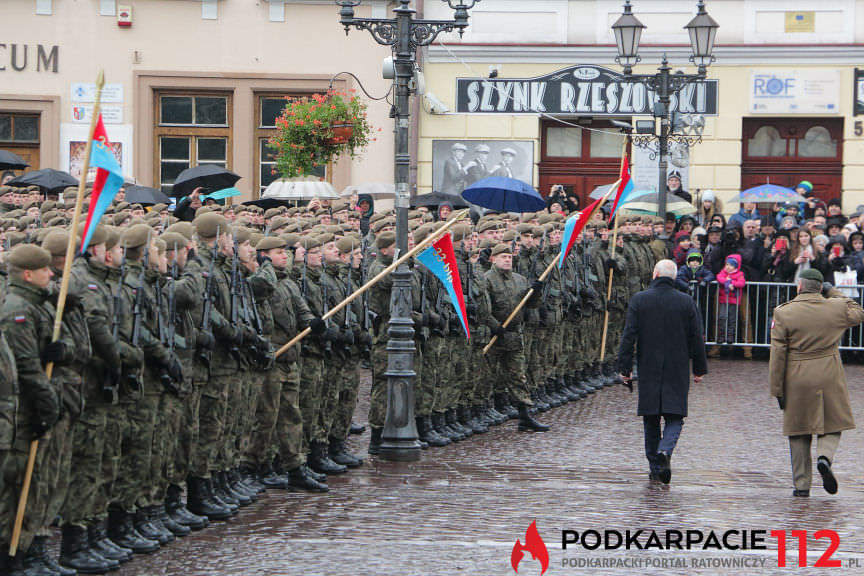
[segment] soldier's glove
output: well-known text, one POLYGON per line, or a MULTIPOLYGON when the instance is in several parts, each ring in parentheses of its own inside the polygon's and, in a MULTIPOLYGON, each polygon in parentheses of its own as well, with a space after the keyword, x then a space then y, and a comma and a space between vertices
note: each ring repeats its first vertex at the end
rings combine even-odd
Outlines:
POLYGON ((355 339, 353 330, 349 328, 342 328, 339 338, 339 342, 342 346, 347 347, 352 347, 355 343, 355 339))
POLYGON ((466 304, 466 311, 469 316, 476 316, 478 312, 478 307, 474 302, 470 302, 466 304))
POLYGON ((51 363, 57 363, 63 360, 66 348, 63 342, 58 340, 50 343, 43 348, 42 359, 46 364, 51 363))
POLYGON ((616 259, 611 258, 607 258, 604 263, 606 271, 610 270, 620 271, 620 267, 616 259))
POLYGON ((259 265, 263 265, 266 262, 271 262, 271 261, 270 257, 263 254, 259 252, 257 256, 257 260, 259 265))
POLYGON ((109 370, 107 376, 107 380, 102 387, 102 397, 104 402, 110 403, 114 403, 117 398, 117 392, 122 376, 122 365, 118 363, 114 365, 113 370, 109 370))
POLYGON ((531 285, 531 289, 535 292, 541 291, 543 288, 543 281, 542 281, 538 279, 533 281, 531 285))
POLYGON ((821 294, 825 297, 827 298, 829 292, 835 287, 829 282, 823 282, 822 287, 821 294))
POLYGON ((309 326, 313 335, 319 335, 323 333, 326 329, 326 322, 319 317, 317 317, 312 319, 309 326))
POLYGON ((506 334, 508 330, 502 324, 492 330, 493 335, 499 338, 501 338, 506 334))
POLYGON ((778 405, 781 410, 781 411, 785 411, 785 405, 786 405, 784 397, 777 397, 777 399, 778 405))
POLYGON ((340 331, 338 327, 332 325, 326 329, 323 335, 323 339, 327 341, 334 342, 338 342, 340 335, 340 331))
POLYGON ((256 334, 254 338, 254 346, 258 351, 262 355, 266 355, 270 350, 271 344, 269 339, 261 335, 256 334))
POLYGON ((368 332, 362 331, 357 335, 356 340, 360 347, 364 348, 371 347, 373 343, 372 335, 368 332))
POLYGON ((60 417, 60 407, 61 403, 54 390, 49 390, 49 394, 37 396, 33 406, 33 414, 30 420, 30 426, 35 438, 40 438, 57 423, 60 417))
POLYGON ((594 290, 586 287, 581 288, 579 293, 582 298, 589 301, 593 300, 595 296, 594 290))
POLYGON ((201 330, 197 332, 196 339, 196 345, 199 350, 213 350, 215 347, 215 340, 212 334, 209 331, 201 330))
POLYGON ((41 417, 38 414, 31 418, 30 426, 34 439, 38 439, 44 436, 47 431, 51 429, 56 421, 52 422, 45 418, 41 417))

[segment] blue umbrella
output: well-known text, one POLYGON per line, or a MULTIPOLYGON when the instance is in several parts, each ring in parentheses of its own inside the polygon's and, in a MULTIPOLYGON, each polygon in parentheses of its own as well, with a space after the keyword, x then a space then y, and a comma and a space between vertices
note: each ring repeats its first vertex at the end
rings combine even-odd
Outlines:
POLYGON ((729 200, 732 202, 747 202, 764 203, 787 202, 804 202, 807 200, 798 194, 793 189, 768 183, 752 188, 743 191, 738 195, 729 200))
POLYGON ((463 191, 462 196, 467 201, 479 206, 489 209, 502 212, 515 212, 519 213, 536 212, 546 208, 546 202, 538 192, 530 185, 520 180, 503 177, 487 177, 476 182, 463 191))

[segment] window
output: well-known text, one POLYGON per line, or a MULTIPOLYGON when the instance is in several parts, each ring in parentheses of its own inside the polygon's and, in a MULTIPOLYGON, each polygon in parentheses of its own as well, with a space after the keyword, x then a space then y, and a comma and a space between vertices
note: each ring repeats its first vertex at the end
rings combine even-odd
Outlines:
POLYGON ((748 142, 748 156, 775 157, 787 156, 787 140, 782 138, 778 130, 772 126, 762 126, 757 130, 755 135, 748 142))
POLYGON ((821 157, 834 158, 837 154, 837 140, 832 138, 831 134, 828 129, 821 125, 811 127, 805 134, 803 139, 798 143, 798 156, 805 157, 821 157))
POLYGON ((185 169, 204 164, 211 164, 231 168, 230 150, 231 146, 231 96, 226 94, 198 94, 156 93, 157 125, 154 130, 157 162, 155 179, 164 193, 169 193, 176 178, 185 169))
MULTIPOLYGON (((258 168, 256 175, 256 181, 259 196, 264 192, 269 184, 279 178, 276 168, 276 164, 273 150, 268 145, 269 138, 275 133, 276 125, 276 120, 281 114, 286 104, 287 95, 260 95, 257 100, 256 120, 257 119, 256 137, 258 144, 256 151, 256 161, 258 168)), ((329 168, 321 165, 313 174, 321 178, 329 179, 329 168)))
POLYGON ((39 115, 7 114, 0 114, 0 142, 7 142, 12 144, 25 143, 39 143, 39 115))
POLYGON ((582 129, 578 127, 548 127, 546 134, 547 139, 546 146, 546 155, 550 157, 582 157, 582 129))
POLYGON ((592 158, 605 159, 619 159, 621 155, 623 136, 612 126, 602 122, 593 122, 590 127, 551 125, 545 127, 545 158, 581 158, 587 160, 592 158))

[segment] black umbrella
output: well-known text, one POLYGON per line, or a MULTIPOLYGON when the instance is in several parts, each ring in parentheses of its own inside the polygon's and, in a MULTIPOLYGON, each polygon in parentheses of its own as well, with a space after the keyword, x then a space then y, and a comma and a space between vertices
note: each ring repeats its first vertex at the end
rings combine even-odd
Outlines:
POLYGON ((157 189, 149 187, 136 185, 131 185, 125 188, 125 201, 131 204, 152 205, 159 203, 171 204, 171 199, 164 193, 157 189))
POLYGON ((253 205, 266 210, 270 208, 285 206, 293 206, 298 203, 298 200, 293 200, 282 198, 258 198, 258 199, 241 202, 244 205, 253 205))
POLYGON ((5 170, 9 169, 16 170, 24 169, 30 166, 25 160, 16 154, 5 150, 0 150, 0 170, 5 170))
POLYGON ((456 195, 447 194, 435 191, 430 193, 415 196, 411 204, 412 207, 428 206, 437 206, 446 202, 451 204, 455 210, 455 208, 465 208, 470 207, 468 203, 460 197, 456 195))
POLYGON ((197 187, 204 187, 208 188, 212 191, 220 190, 232 187, 241 177, 233 172, 220 166, 211 164, 205 164, 190 168, 185 170, 179 174, 175 181, 172 189, 171 196, 176 197, 180 197, 188 195, 197 187))
POLYGON ((47 194, 51 193, 58 194, 68 187, 77 187, 80 183, 73 177, 69 173, 49 168, 29 172, 8 182, 7 185, 14 187, 19 187, 38 186, 43 193, 47 194))

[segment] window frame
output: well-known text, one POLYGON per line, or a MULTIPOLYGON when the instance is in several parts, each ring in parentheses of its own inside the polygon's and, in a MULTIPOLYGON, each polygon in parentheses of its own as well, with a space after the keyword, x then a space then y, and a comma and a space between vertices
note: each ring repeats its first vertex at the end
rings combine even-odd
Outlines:
MULTIPOLYGON (((254 171, 252 191, 254 199, 258 199, 266 188, 261 183, 261 171, 263 162, 261 141, 269 139, 276 131, 276 126, 268 127, 262 126, 261 117, 264 99, 285 98, 285 97, 298 98, 311 95, 316 92, 296 92, 288 93, 268 91, 253 91, 254 103, 253 120, 254 132, 253 136, 254 146, 254 171)), ((324 179, 332 184, 333 174, 333 163, 329 162, 325 167, 325 174, 324 179)))
MULTIPOLYGON (((233 133, 234 127, 233 108, 234 96, 233 92, 224 90, 189 90, 162 89, 153 91, 153 108, 154 114, 153 137, 153 176, 154 188, 162 190, 161 167, 162 169, 161 141, 163 137, 189 138, 189 168, 199 166, 198 153, 198 138, 222 138, 226 139, 225 165, 228 170, 233 169, 233 133), (226 101, 226 117, 227 125, 165 124, 161 123, 161 100, 162 96, 210 97, 224 97, 226 101)), ((199 164, 217 163, 205 161, 199 164)), ((193 120, 194 118, 194 103, 193 105, 193 120)))
POLYGON ((7 146, 39 146, 41 138, 41 114, 37 113, 22 113, 2 111, 0 116, 8 116, 10 119, 10 139, 6 140, 0 140, 0 145, 7 146), (15 124, 16 118, 23 118, 23 117, 36 119, 36 140, 15 140, 15 124))

